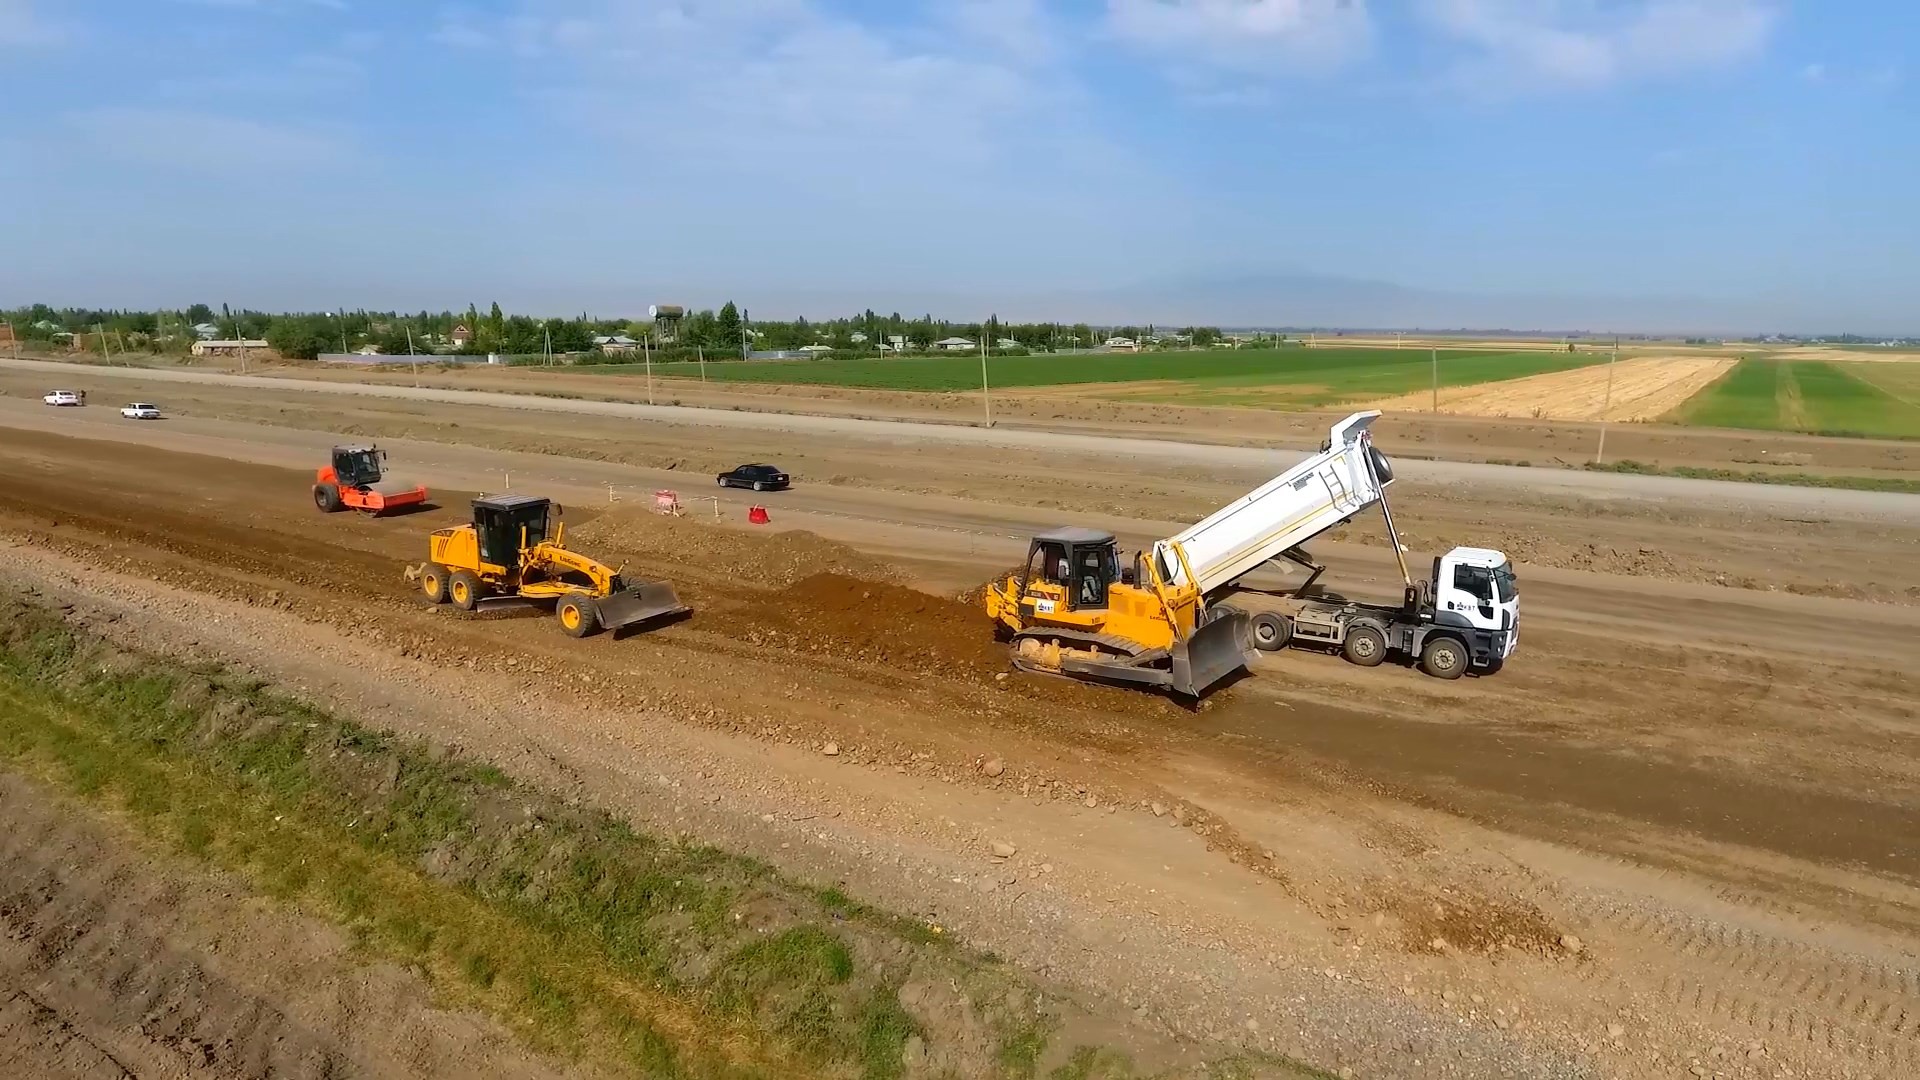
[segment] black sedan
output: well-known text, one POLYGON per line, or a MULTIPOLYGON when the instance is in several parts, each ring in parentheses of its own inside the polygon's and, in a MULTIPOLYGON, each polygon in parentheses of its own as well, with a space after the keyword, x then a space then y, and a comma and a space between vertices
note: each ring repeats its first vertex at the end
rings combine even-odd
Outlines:
POLYGON ((790 487, 790 476, 776 467, 768 464, 746 464, 727 472, 718 474, 718 484, 722 487, 737 487, 750 488, 755 491, 782 490, 790 487))

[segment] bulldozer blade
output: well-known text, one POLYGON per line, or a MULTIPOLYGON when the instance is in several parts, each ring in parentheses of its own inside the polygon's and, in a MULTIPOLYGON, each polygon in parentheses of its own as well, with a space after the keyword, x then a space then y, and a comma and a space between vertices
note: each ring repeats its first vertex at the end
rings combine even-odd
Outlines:
POLYGON ((1175 646, 1172 661, 1172 688, 1177 692, 1196 698, 1202 696, 1215 684, 1248 666, 1254 658, 1250 617, 1243 611, 1230 611, 1195 631, 1184 644, 1175 646))
POLYGON ((596 600, 602 625, 610 631, 659 618, 684 613, 691 610, 680 602, 672 586, 665 582, 651 582, 631 586, 596 600))

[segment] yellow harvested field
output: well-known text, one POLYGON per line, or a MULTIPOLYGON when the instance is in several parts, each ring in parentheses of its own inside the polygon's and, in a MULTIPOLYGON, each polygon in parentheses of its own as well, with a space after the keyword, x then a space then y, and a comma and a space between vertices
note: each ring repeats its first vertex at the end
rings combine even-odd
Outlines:
POLYGON ((1890 363, 1920 363, 1920 351, 1892 349, 1845 349, 1817 346, 1800 346, 1770 354, 1773 359, 1848 363, 1865 362, 1890 363))
MULTIPOLYGON (((1737 358, 1699 355, 1636 358, 1612 364, 1610 393, 1608 363, 1583 368, 1504 381, 1440 389, 1439 412, 1460 415, 1567 420, 1601 420, 1618 421, 1651 421, 1669 412, 1719 378, 1737 363, 1737 358)), ((1432 411, 1433 403, 1431 392, 1419 392, 1371 402, 1362 407, 1402 413, 1432 411)))

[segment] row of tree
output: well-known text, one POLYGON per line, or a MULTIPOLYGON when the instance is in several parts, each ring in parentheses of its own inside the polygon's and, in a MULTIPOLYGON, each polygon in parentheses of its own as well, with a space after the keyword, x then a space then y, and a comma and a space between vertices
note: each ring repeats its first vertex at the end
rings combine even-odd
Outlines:
MULTIPOLYGON (((180 309, 150 311, 52 307, 43 303, 0 312, 0 322, 11 324, 16 338, 30 342, 93 341, 97 334, 125 349, 184 353, 198 337, 263 340, 285 357, 310 359, 325 352, 354 352, 370 345, 386 354, 468 353, 531 356, 588 352, 608 339, 623 337, 672 356, 699 354, 713 360, 738 359, 751 352, 824 345, 841 354, 932 350, 937 342, 957 338, 986 342, 990 348, 1042 351, 1096 347, 1113 335, 1140 341, 1156 338, 1155 326, 1096 327, 1086 323, 1002 323, 996 316, 979 323, 873 312, 827 320, 755 320, 730 301, 718 309, 693 311, 670 323, 628 318, 543 318, 506 314, 496 302, 484 313, 471 304, 465 312, 414 313, 358 311, 279 313, 196 304, 180 309)), ((1180 343, 1204 348, 1222 338, 1217 327, 1186 327, 1171 336, 1180 343)))

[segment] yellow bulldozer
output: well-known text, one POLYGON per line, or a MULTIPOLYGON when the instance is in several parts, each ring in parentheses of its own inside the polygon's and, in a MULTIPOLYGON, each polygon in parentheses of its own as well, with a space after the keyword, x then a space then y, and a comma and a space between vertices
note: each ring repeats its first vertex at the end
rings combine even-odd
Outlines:
POLYGON ((1061 528, 1034 537, 1023 570, 988 588, 984 596, 985 609, 1011 643, 1013 664, 1021 670, 1093 681, 1161 689, 1194 699, 1246 666, 1251 657, 1248 615, 1227 606, 1209 606, 1184 563, 1184 554, 1178 547, 1134 559, 1133 566, 1122 569, 1113 534, 1083 528, 1061 528))
POLYGON ((417 582, 426 598, 436 604, 449 602, 466 611, 508 606, 551 605, 564 632, 582 638, 601 629, 615 630, 686 613, 671 585, 664 582, 628 584, 617 570, 566 547, 561 507, 545 498, 521 495, 494 495, 473 500, 473 523, 436 531, 429 537, 429 558, 425 563, 407 568, 407 577, 417 582))

